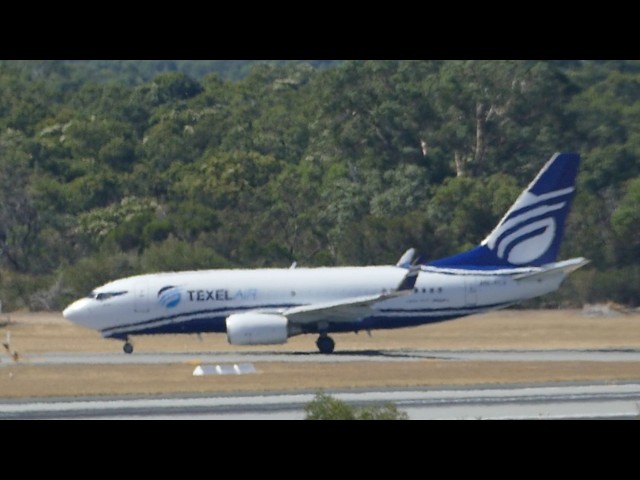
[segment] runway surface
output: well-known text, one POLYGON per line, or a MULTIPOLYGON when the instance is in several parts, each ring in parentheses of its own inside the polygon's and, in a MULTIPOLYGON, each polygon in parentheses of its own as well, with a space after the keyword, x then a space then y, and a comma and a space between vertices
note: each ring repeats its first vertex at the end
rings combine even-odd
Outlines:
MULTIPOLYGON (((582 381, 577 383, 520 385, 402 388, 377 388, 355 391, 326 391, 335 397, 355 405, 392 401, 413 419, 640 419, 640 382, 622 382, 615 384, 582 381)), ((175 394, 105 398, 101 397, 45 399, 0 399, 0 419, 304 419, 304 405, 312 400, 315 392, 305 391, 296 393, 228 394, 175 394)), ((155 353, 141 352, 128 355, 121 353, 48 353, 27 355, 20 361, 24 365, 157 365, 180 364, 225 365, 237 363, 294 362, 334 363, 355 362, 407 362, 434 359, 450 362, 532 362, 640 362, 640 349, 545 350, 376 350, 338 353, 331 355, 302 352, 227 352, 155 353)), ((5 357, 0 367, 7 367, 10 363, 5 357)))
MULTIPOLYGON (((122 353, 49 353, 24 355, 20 362, 31 365, 118 365, 137 364, 141 365, 199 363, 213 364, 259 362, 309 362, 318 363, 418 361, 428 359, 451 361, 498 361, 511 362, 542 361, 557 362, 564 361, 619 362, 640 362, 640 349, 587 349, 583 350, 376 350, 349 352, 340 352, 329 355, 304 352, 207 352, 175 353, 163 352, 126 354, 122 353)), ((4 357, 2 364, 6 365, 11 362, 4 357)))
MULTIPOLYGON (((435 419, 632 419, 640 417, 640 383, 626 383, 618 385, 592 384, 568 385, 509 386, 484 388, 373 390, 354 392, 333 392, 333 396, 350 404, 362 405, 392 401, 412 419, 428 420, 435 419)), ((151 398, 83 399, 28 402, 0 401, 0 419, 205 419, 296 420, 304 418, 304 405, 313 399, 313 393, 292 394, 193 396, 158 396, 151 398)))

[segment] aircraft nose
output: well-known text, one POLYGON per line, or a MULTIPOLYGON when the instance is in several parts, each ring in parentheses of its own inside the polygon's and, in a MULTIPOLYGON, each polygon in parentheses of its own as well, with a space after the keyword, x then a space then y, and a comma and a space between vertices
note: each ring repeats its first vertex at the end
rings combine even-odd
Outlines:
POLYGON ((62 312, 64 318, 74 323, 80 324, 82 325, 86 323, 87 315, 87 299, 81 299, 74 302, 66 308, 62 312))

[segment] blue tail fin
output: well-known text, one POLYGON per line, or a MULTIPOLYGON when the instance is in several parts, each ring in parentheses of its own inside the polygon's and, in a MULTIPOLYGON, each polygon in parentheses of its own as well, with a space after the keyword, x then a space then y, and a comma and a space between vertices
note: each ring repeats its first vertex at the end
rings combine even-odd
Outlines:
POLYGON ((478 246, 466 252, 429 263, 430 266, 448 268, 483 269, 510 268, 528 266, 539 266, 554 262, 557 257, 563 235, 565 219, 569 211, 575 188, 575 181, 580 161, 579 155, 575 153, 556 153, 545 165, 527 189, 521 194, 496 227, 478 246))

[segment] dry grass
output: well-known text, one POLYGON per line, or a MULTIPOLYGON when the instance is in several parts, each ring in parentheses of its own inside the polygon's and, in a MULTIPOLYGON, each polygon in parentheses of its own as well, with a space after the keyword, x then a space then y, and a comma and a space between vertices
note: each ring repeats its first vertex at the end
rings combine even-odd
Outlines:
POLYGON ((249 375, 192 377, 193 365, 176 365, 48 366, 15 365, 0 370, 0 391, 3 398, 55 396, 77 396, 174 393, 216 393, 359 388, 372 387, 408 387, 450 385, 556 382, 588 380, 611 381, 638 380, 640 376, 638 364, 628 362, 454 362, 428 360, 415 362, 397 362, 381 364, 365 362, 343 363, 339 365, 323 363, 293 363, 277 362, 256 364, 258 373, 249 375))
MULTIPOLYGON (((268 362, 256 363, 257 375, 192 377, 193 364, 175 365, 104 365, 36 366, 23 362, 13 363, 4 355, 0 365, 0 398, 171 393, 212 393, 242 391, 270 391, 299 389, 450 385, 501 383, 525 383, 591 380, 613 381, 640 380, 640 363, 634 362, 461 362, 434 360, 403 362, 350 362, 341 364, 268 362)), ((640 348, 640 314, 589 318, 581 315, 579 311, 529 311, 507 310, 429 326, 389 331, 375 331, 371 338, 366 333, 335 335, 338 351, 400 349, 559 349, 640 348)), ((25 358, 30 353, 55 352, 121 352, 121 342, 103 339, 95 332, 69 324, 58 314, 11 314, 9 321, 0 317, 0 338, 4 339, 6 329, 11 331, 13 348, 25 358)), ((224 334, 212 334, 199 341, 196 336, 165 336, 133 337, 137 352, 154 351, 192 352, 213 351, 315 351, 314 336, 295 337, 284 346, 240 347, 228 345, 224 334)))
MULTIPOLYGON (((357 334, 334 334, 338 350, 346 351, 389 349, 525 349, 640 348, 640 314, 624 315, 613 317, 586 317, 578 310, 504 310, 426 326, 386 331, 380 330, 373 331, 371 337, 364 332, 357 334)), ((11 331, 13 348, 22 353, 59 352, 121 352, 122 342, 104 339, 94 331, 74 325, 64 319, 60 313, 15 313, 10 315, 8 325, 0 316, 0 338, 4 339, 6 329, 11 331)), ((134 337, 136 352, 155 351, 196 352, 205 350, 216 351, 315 351, 315 336, 307 335, 291 338, 287 344, 280 346, 261 346, 241 347, 229 345, 224 334, 205 334, 201 342, 195 335, 171 335, 134 337)))

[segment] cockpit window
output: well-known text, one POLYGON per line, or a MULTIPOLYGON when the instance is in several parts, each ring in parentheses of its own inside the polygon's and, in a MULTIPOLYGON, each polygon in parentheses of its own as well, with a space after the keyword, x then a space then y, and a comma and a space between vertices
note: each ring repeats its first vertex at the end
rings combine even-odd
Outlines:
POLYGON ((120 291, 116 292, 101 292, 99 293, 95 292, 91 292, 88 296, 88 298, 91 298, 100 301, 106 300, 117 296, 123 295, 127 293, 127 291, 120 291))

